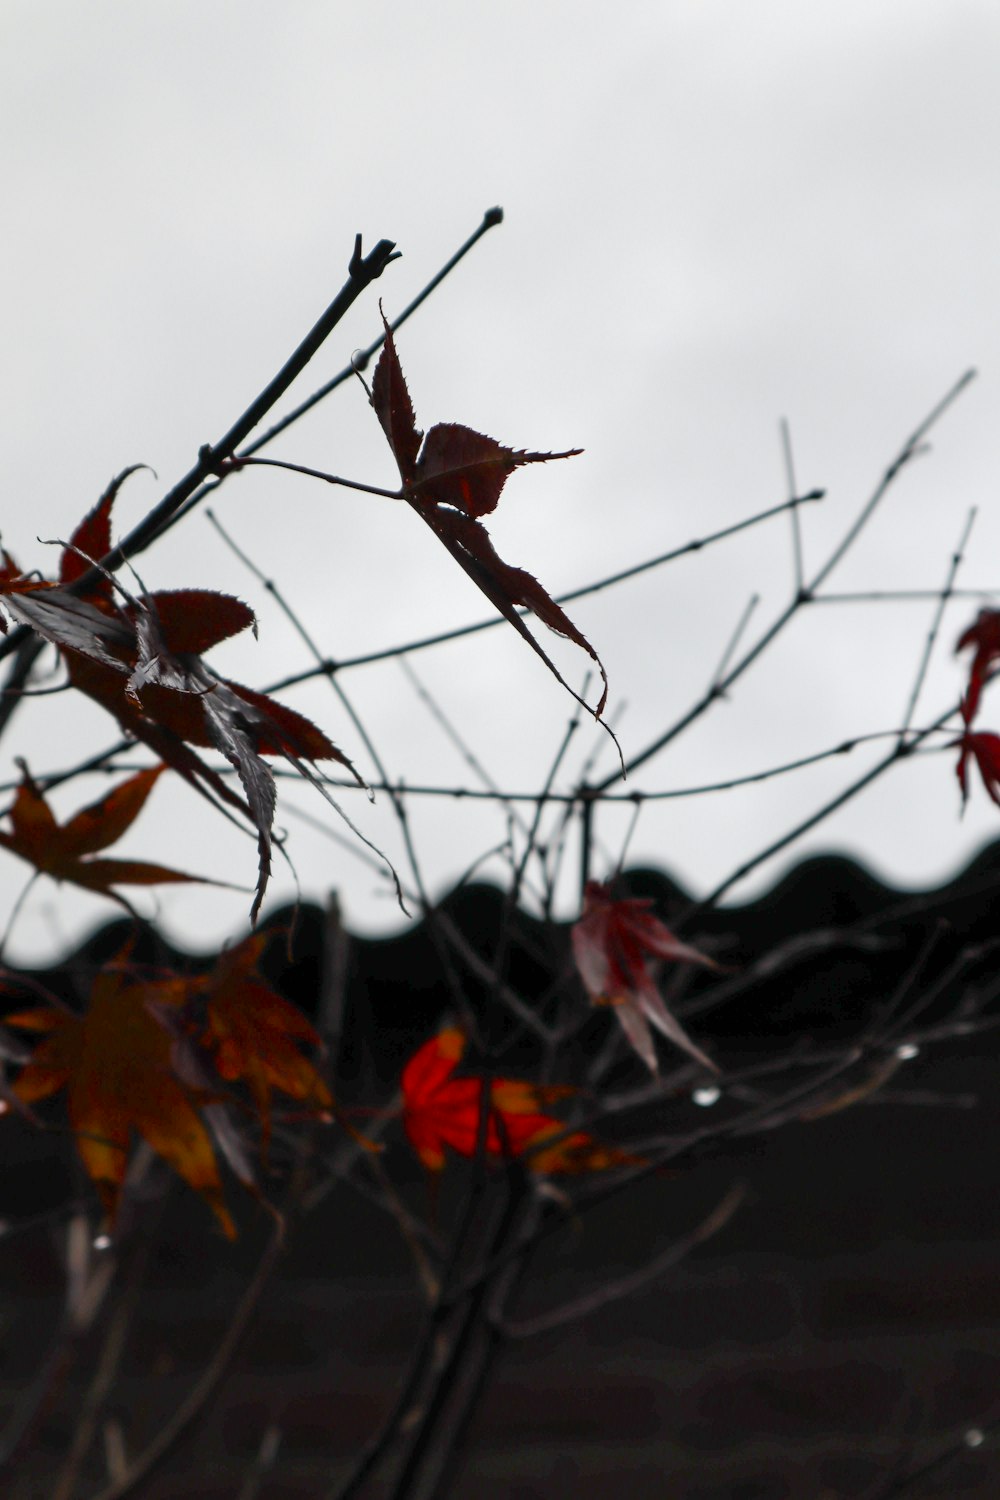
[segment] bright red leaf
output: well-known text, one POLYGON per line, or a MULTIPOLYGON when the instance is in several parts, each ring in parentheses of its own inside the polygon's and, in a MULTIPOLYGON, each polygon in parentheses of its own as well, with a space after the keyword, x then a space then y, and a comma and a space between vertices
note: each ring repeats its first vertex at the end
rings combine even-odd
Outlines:
MULTIPOLYGON (((406 1064, 401 1079, 404 1107, 404 1125, 411 1145, 425 1167, 433 1172, 443 1169, 446 1147, 463 1156, 475 1156, 478 1136, 483 1080, 473 1076, 454 1076, 467 1046, 464 1034, 457 1028, 446 1028, 422 1045, 406 1064)), ((537 1085, 527 1081, 499 1078, 492 1080, 484 1151, 489 1158, 519 1157, 530 1151, 527 1160, 531 1170, 547 1174, 601 1170, 636 1161, 616 1148, 602 1145, 584 1132, 567 1133, 564 1123, 542 1112, 542 1106, 574 1092, 570 1087, 537 1085), (543 1144, 548 1138, 562 1136, 549 1148, 543 1144)))
POLYGON ((573 926, 571 940, 577 968, 593 1004, 612 1006, 630 1044, 653 1074, 659 1071, 651 1025, 706 1068, 718 1072, 715 1064, 694 1042, 665 1005, 648 967, 649 959, 694 963, 717 970, 718 964, 697 949, 678 940, 649 910, 653 903, 647 899, 614 899, 605 885, 591 880, 585 888, 583 917, 573 926))
POLYGON ((515 450, 457 423, 435 424, 424 437, 416 425, 414 412, 395 348, 392 331, 383 314, 386 340, 373 377, 370 398, 396 460, 405 498, 501 614, 512 624, 561 683, 568 687, 557 668, 524 623, 517 609, 525 606, 553 630, 583 649, 599 668, 604 686, 594 716, 601 716, 608 696, 605 668, 590 643, 531 574, 507 564, 498 556, 480 517, 494 511, 508 476, 518 467, 577 455, 582 449, 550 454, 515 450))

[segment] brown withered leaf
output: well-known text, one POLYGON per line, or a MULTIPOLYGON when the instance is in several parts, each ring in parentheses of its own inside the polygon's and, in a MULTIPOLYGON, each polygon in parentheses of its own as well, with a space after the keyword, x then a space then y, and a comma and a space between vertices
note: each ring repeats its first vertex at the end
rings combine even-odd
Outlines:
POLYGON ((216 884, 220 883, 143 860, 93 857, 118 840, 133 823, 165 766, 159 766, 133 775, 97 801, 82 809, 64 824, 60 824, 22 761, 22 781, 9 812, 11 832, 0 830, 0 845, 34 866, 36 870, 56 880, 69 882, 94 892, 105 894, 131 911, 131 905, 111 887, 122 884, 139 885, 197 882, 216 884))
POLYGON ((224 951, 209 972, 187 981, 185 1003, 188 1025, 199 1046, 206 1051, 217 1074, 227 1082, 242 1081, 247 1086, 261 1122, 261 1155, 266 1157, 271 1133, 271 1099, 275 1089, 300 1102, 308 1112, 327 1117, 334 1107, 333 1097, 321 1074, 300 1049, 302 1044, 319 1049, 322 1040, 302 1012, 268 986, 257 969, 270 935, 254 933, 237 946, 224 951))

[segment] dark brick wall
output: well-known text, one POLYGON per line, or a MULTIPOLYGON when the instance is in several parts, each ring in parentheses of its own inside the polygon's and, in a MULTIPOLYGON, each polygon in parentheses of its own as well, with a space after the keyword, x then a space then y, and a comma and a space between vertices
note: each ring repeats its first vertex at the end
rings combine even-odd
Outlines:
MULTIPOLYGON (((900 1454, 910 1463, 1000 1414, 1000 1152, 1000 1101, 992 1031, 929 1051, 906 1066, 906 1088, 965 1100, 963 1106, 877 1103, 771 1133, 679 1177, 658 1179, 567 1227, 539 1252, 517 1314, 526 1317, 637 1264, 699 1221, 737 1179, 749 1187, 747 1202, 721 1233, 660 1282, 572 1327, 509 1347, 484 1404, 454 1493, 462 1500, 605 1500, 814 1500, 871 1496, 900 1454)), ((347 1189, 338 1189, 290 1243, 218 1397, 162 1471, 137 1491, 146 1500, 239 1500, 247 1469, 269 1424, 281 1429, 277 1465, 260 1485, 259 1500, 319 1500, 391 1403, 422 1312, 420 1289, 393 1222, 347 1189)), ((784 934, 834 921, 894 937, 888 950, 838 950, 700 1023, 722 1056, 762 1055, 787 1035, 843 1036, 901 975, 939 917, 947 922, 926 972, 943 971, 958 946, 995 936, 1000 856, 992 850, 955 885, 912 904, 843 862, 809 862, 755 907, 715 915, 697 930, 726 938, 742 963, 784 934)), ((167 1201, 110 1410, 133 1452, 171 1416, 222 1333, 269 1231, 264 1215, 243 1204, 241 1241, 229 1246, 198 1199, 177 1186, 167 1201)), ((0 1212, 14 1231, 0 1237, 0 1401, 8 1416, 26 1390, 60 1324, 62 1222, 30 1226, 24 1216, 57 1206, 80 1187, 66 1143, 7 1121, 0 1212)), ((443 997, 423 933, 395 943, 352 947, 348 1090, 391 1086, 399 1062, 435 1022, 443 997)), ((3 1477, 3 1497, 31 1500, 52 1494, 54 1468, 80 1413, 98 1345, 89 1338, 21 1463, 3 1477)), ((1000 1495, 997 1438, 913 1487, 913 1495, 987 1497, 1000 1495)), ((296 964, 271 956, 279 978, 307 1006, 316 986, 319 913, 303 914, 296 964)), ((462 924, 488 952, 498 900, 465 892, 457 905, 462 924)), ((397 1145, 386 1163, 420 1203, 425 1185, 397 1145)), ((105 1478, 99 1448, 75 1495, 94 1496, 105 1478)), ((527 930, 518 981, 529 989, 532 933, 527 930)), ((116 947, 108 932, 90 944, 82 962, 116 947)))

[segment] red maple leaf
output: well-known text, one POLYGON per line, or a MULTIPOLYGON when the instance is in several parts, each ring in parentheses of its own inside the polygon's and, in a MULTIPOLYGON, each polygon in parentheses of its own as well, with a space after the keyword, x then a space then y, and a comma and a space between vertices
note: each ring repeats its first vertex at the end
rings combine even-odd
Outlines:
POLYGON ((1000 658, 1000 611, 981 608, 974 623, 963 632, 956 645, 956 653, 973 645, 975 650, 970 670, 969 684, 962 706, 963 717, 967 725, 972 723, 978 708, 983 687, 990 669, 1000 658))
POLYGON ((590 643, 530 572, 508 565, 498 556, 480 517, 493 512, 508 476, 519 467, 578 455, 579 448, 554 454, 512 449, 461 424, 437 423, 423 436, 416 426, 413 408, 395 349, 392 332, 383 314, 386 340, 372 379, 370 398, 396 460, 406 500, 496 608, 512 624, 561 683, 573 692, 525 624, 517 607, 527 607, 555 632, 569 639, 586 652, 599 668, 604 686, 594 716, 600 718, 607 699, 607 678, 604 667, 590 643))
MULTIPOLYGON (((401 1079, 404 1108, 404 1126, 411 1145, 425 1167, 436 1172, 443 1168, 446 1147, 462 1156, 473 1157, 477 1150, 483 1082, 478 1076, 454 1076, 467 1045, 463 1031, 448 1027, 422 1045, 406 1064, 401 1079)), ((536 1085, 528 1081, 498 1078, 491 1081, 484 1147, 487 1158, 524 1157, 532 1170, 547 1174, 602 1170, 637 1160, 614 1147, 604 1146, 584 1132, 566 1133, 566 1125, 542 1111, 542 1106, 574 1092, 569 1086, 536 1085), (550 1148, 543 1143, 551 1137, 559 1137, 550 1148)))
POLYGON ((991 799, 1000 807, 1000 735, 985 731, 966 731, 960 739, 950 743, 961 750, 956 770, 961 792, 963 809, 968 799, 968 760, 973 759, 978 767, 983 784, 991 799))
POLYGON ((605 885, 590 880, 585 887, 583 916, 572 928, 571 939, 576 965, 592 1003, 612 1006, 629 1042, 653 1074, 659 1071, 651 1025, 709 1070, 718 1071, 711 1059, 698 1047, 667 1008, 646 963, 650 958, 699 964, 716 970, 719 966, 699 950, 678 940, 650 911, 651 899, 614 899, 605 885))

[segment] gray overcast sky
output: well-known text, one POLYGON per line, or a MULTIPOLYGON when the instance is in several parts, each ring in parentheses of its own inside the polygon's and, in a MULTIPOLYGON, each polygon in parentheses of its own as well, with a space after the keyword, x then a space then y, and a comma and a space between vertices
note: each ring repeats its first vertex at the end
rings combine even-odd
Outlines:
MULTIPOLYGON (((2 538, 23 568, 55 566, 35 537, 66 536, 115 470, 146 461, 120 497, 120 526, 131 526, 269 378, 342 282, 355 231, 395 239, 404 253, 331 340, 294 394, 305 395, 378 331, 377 296, 395 313, 496 202, 507 215, 398 338, 419 422, 462 420, 520 448, 584 447, 584 457, 514 476, 489 527, 500 553, 560 593, 785 499, 778 418, 789 419, 800 491, 822 485, 829 497, 802 514, 807 571, 823 562, 907 434, 970 364, 981 371, 826 587, 838 590, 938 587, 971 505, 979 511, 959 585, 998 588, 1000 326, 997 309, 1000 10, 989 0, 787 0, 632 3, 308 3, 7 0, 0 22, 5 314, 0 363, 2 538)), ((217 510, 237 541, 289 594, 324 651, 341 658, 482 618, 489 608, 417 519, 390 503, 263 471, 226 484, 217 510)), ((814 606, 700 725, 632 778, 649 791, 749 772, 899 723, 932 619, 929 603, 814 606)), ((746 643, 783 607, 793 583, 790 526, 785 518, 569 609, 605 659, 626 757, 635 754, 703 691, 752 592, 762 595, 746 643)), ((573 704, 510 629, 413 657, 413 665, 502 786, 529 791, 541 784, 573 704)), ((843 849, 909 886, 945 879, 1000 826, 979 786, 961 824, 951 753, 909 764, 732 893, 743 900, 807 850, 843 849)), ((877 747, 754 789, 645 808, 631 850, 705 891, 863 768, 877 747)), ((307 655, 261 588, 196 515, 142 560, 147 587, 214 586, 241 594, 259 610, 261 630, 212 654, 217 669, 257 686, 309 664, 307 655)), ((395 662, 342 678, 395 778, 475 785, 395 662)), ((180 785, 162 783, 120 850, 251 884, 254 848, 180 785)), ((382 882, 351 853, 293 816, 292 803, 338 835, 345 831, 312 790, 296 788, 278 813, 306 894, 335 887, 356 926, 387 929, 400 920, 382 882)), ((347 386, 275 445, 275 455, 392 485, 394 465, 361 389, 347 386)), ((114 737, 106 714, 57 695, 24 707, 3 744, 2 778, 22 754, 39 774, 66 766, 114 737)), ((506 831, 495 809, 415 800, 412 825, 430 886, 439 891, 506 831)), ((10 953, 39 959, 110 914, 108 903, 38 884, 16 923, 10 953)), ((156 896, 166 930, 204 947, 243 930, 249 897, 191 887, 156 896)), ((951 648, 975 604, 951 604, 917 717, 930 720, 956 699, 962 681, 951 648)), ((326 684, 286 693, 369 772, 357 735, 326 684)), ((389 807, 349 800, 363 831, 404 864, 389 807)), ((617 854, 629 816, 600 814, 598 874, 617 854)), ((586 660, 550 635, 543 643, 577 684, 586 660)), ((566 786, 601 735, 583 725, 566 764, 566 786)), ((64 816, 104 788, 91 778, 56 799, 64 816)), ((0 883, 9 907, 26 869, 4 855, 0 883)), ((269 902, 293 891, 279 864, 269 902)))

